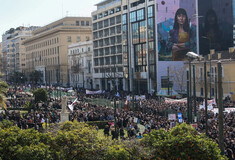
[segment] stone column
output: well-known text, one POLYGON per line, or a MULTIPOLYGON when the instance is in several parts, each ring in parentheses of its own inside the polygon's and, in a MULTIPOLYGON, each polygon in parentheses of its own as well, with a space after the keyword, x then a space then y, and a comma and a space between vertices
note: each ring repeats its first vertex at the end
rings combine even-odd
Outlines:
POLYGON ((62 103, 61 101, 62 105, 62 109, 60 114, 61 122, 62 123, 66 122, 64 121, 69 121, 69 112, 67 110, 67 97, 65 96, 62 97, 62 103))

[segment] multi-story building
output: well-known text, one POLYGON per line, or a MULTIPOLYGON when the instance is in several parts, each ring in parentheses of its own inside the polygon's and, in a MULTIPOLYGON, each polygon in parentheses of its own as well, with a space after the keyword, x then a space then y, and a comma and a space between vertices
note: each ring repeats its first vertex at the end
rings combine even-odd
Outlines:
POLYGON ((92 39, 92 35, 91 18, 89 17, 65 17, 40 28, 34 31, 32 37, 24 41, 24 43, 26 50, 26 65, 25 72, 27 76, 34 70, 42 71, 43 75, 43 79, 44 83, 58 84, 59 83, 64 85, 68 85, 68 47, 70 44, 84 41, 88 41, 92 39))
POLYGON ((156 67, 152 66, 148 68, 149 61, 147 57, 151 52, 153 57, 152 62, 156 66, 154 60, 156 55, 155 48, 154 22, 155 17, 154 13, 154 1, 118 0, 107 0, 96 4, 97 10, 92 13, 93 23, 94 62, 94 83, 102 89, 107 89, 109 90, 114 88, 122 90, 133 90, 133 84, 138 91, 150 91, 151 85, 153 86, 153 82, 156 78, 156 67), (149 26, 147 30, 147 22, 149 22, 149 26))
MULTIPOLYGON (((233 72, 234 72, 235 62, 235 53, 234 48, 230 48, 229 50, 220 52, 216 52, 213 50, 211 50, 211 53, 203 57, 201 56, 199 60, 194 60, 191 64, 191 65, 195 65, 195 74, 196 96, 199 97, 205 97, 205 74, 206 74, 207 88, 208 93, 207 94, 208 98, 218 98, 218 86, 217 88, 218 80, 218 68, 217 64, 219 60, 221 62, 222 70, 222 81, 223 99, 228 96, 230 97, 232 101, 235 101, 235 76, 233 72), (204 71, 204 64, 206 61, 206 73, 204 71)), ((192 83, 191 87, 192 85, 193 87, 193 81, 191 81, 192 83)), ((192 75, 192 80, 193 78, 193 73, 192 75)))
POLYGON ((2 47, 2 43, 0 43, 0 73, 3 74, 3 58, 2 47))
POLYGON ((235 6, 233 0, 227 0, 223 2, 218 0, 212 1, 194 0, 190 1, 186 0, 104 0, 97 4, 97 10, 92 13, 94 56, 94 83, 101 89, 111 89, 115 88, 122 89, 129 91, 134 91, 139 94, 143 91, 150 93, 156 91, 166 88, 166 80, 170 77, 171 85, 170 88, 181 92, 186 91, 186 73, 184 63, 187 61, 186 54, 189 51, 204 55, 208 54, 209 49, 225 50, 233 46, 232 37, 232 32, 233 28, 231 24, 233 20, 233 13, 232 6, 235 6), (181 42, 184 47, 182 50, 183 59, 173 59, 173 43, 178 44, 172 40, 178 41, 177 28, 177 16, 178 12, 183 12, 186 17, 185 23, 187 36, 186 42, 181 42), (210 26, 208 20, 210 16, 214 16, 214 21, 217 31, 212 35, 207 32, 210 26), (174 83, 180 73, 176 75, 175 70, 182 70, 182 77, 185 84, 180 84, 174 83), (168 68, 172 68, 170 72, 170 76, 168 74, 168 68), (170 31, 175 33, 170 37, 170 31))
POLYGON ((6 33, 2 35, 2 41, 3 47, 2 51, 4 55, 4 63, 6 60, 6 67, 7 68, 3 69, 6 73, 4 74, 9 77, 13 72, 23 72, 25 65, 25 60, 26 58, 25 53, 25 49, 23 45, 22 44, 23 40, 31 36, 32 31, 39 27, 34 26, 28 27, 24 27, 20 26, 20 27, 15 28, 17 29, 11 28, 10 30, 6 31, 6 33))
POLYGON ((72 86, 76 88, 82 88, 93 89, 93 78, 92 76, 93 72, 92 60, 93 62, 92 56, 93 58, 93 45, 92 41, 88 41, 86 42, 81 42, 72 44, 68 46, 68 52, 69 78, 69 82, 70 86, 72 86))
POLYGON ((122 51, 123 53, 122 46, 122 23, 121 25, 122 17, 122 5, 120 0, 116 1, 111 0, 105 1, 96 4, 97 10, 92 13, 93 20, 92 25, 93 23, 93 50, 94 72, 93 76, 96 88, 103 89, 111 90, 113 87, 118 86, 117 88, 122 89, 123 87, 123 74, 122 51))

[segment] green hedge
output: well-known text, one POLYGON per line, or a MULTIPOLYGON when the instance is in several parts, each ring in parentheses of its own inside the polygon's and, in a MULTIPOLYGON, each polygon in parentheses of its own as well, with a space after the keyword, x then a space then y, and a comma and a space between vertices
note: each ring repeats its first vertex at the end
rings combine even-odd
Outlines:
POLYGON ((97 125, 99 129, 104 129, 106 124, 108 124, 110 122, 115 122, 113 121, 87 121, 89 122, 85 122, 89 125, 97 125))

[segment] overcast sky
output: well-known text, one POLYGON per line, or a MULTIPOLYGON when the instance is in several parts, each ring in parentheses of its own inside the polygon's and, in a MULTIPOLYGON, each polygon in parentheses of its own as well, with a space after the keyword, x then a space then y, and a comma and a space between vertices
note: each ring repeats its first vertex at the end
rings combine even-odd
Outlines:
MULTIPOLYGON (((15 28, 19 26, 43 26, 62 18, 66 16, 76 16, 89 17, 91 16, 91 12, 96 10, 96 6, 94 5, 104 0, 0 0, 0 33, 1 35, 11 28, 15 28)), ((0 43, 2 40, 1 36, 0 43)))

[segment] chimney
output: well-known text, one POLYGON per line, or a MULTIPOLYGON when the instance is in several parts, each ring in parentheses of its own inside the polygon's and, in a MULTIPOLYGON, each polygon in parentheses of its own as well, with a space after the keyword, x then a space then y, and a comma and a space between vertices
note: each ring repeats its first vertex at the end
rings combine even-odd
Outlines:
POLYGON ((218 53, 218 60, 221 59, 221 53, 218 53))
POLYGON ((211 60, 212 55, 210 54, 208 54, 208 60, 211 60))
POLYGON ((212 56, 215 52, 215 49, 210 49, 210 53, 212 56))
POLYGON ((229 53, 233 53, 235 49, 233 48, 235 47, 229 47, 229 53))
POLYGON ((199 57, 200 62, 201 61, 203 60, 203 56, 201 54, 199 57))

